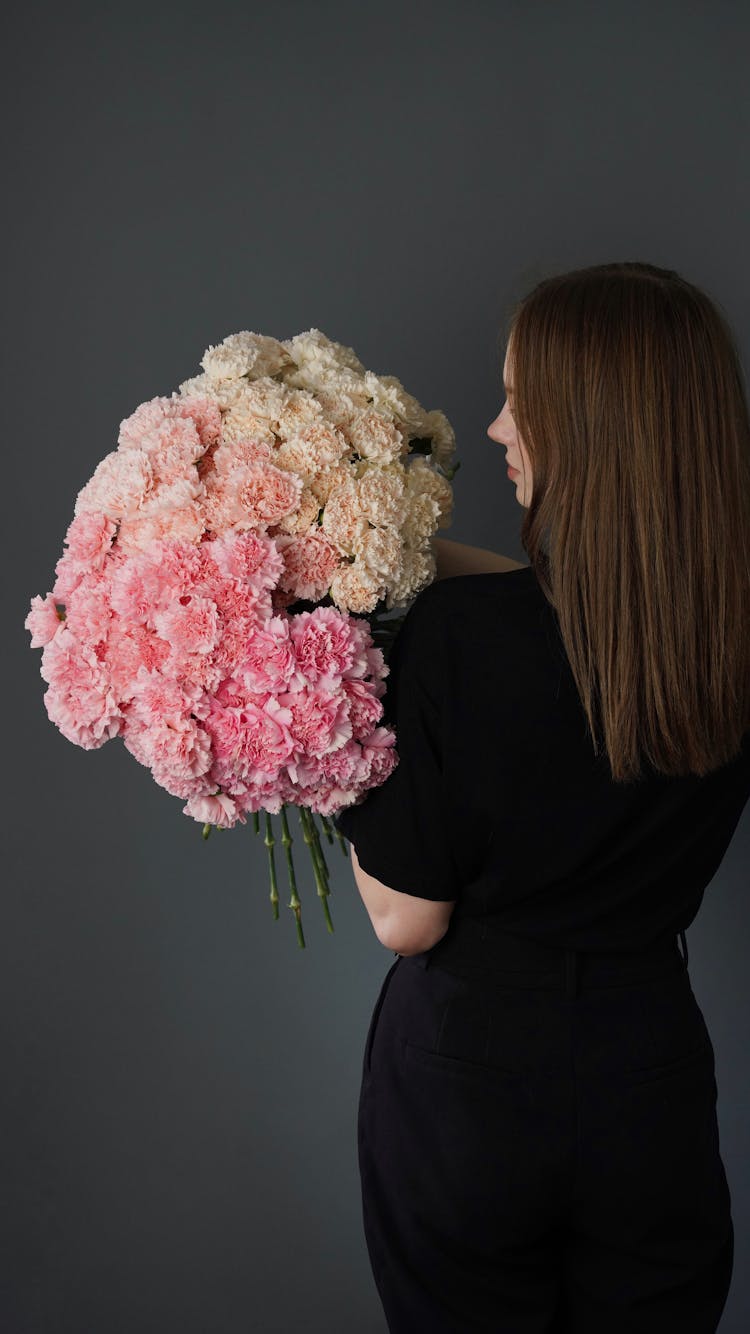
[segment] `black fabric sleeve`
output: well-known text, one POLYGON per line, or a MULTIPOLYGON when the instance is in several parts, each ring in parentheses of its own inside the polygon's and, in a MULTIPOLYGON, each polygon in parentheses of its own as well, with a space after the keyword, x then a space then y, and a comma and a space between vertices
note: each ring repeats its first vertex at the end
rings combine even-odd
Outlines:
POLYGON ((458 873, 448 844, 452 816, 444 797, 441 721, 445 704, 445 612, 439 584, 432 583, 422 590, 412 603, 390 647, 381 725, 395 730, 398 764, 383 783, 367 790, 360 802, 341 809, 332 819, 337 829, 354 844, 360 865, 369 874, 396 891, 431 900, 452 901, 459 897, 458 873))

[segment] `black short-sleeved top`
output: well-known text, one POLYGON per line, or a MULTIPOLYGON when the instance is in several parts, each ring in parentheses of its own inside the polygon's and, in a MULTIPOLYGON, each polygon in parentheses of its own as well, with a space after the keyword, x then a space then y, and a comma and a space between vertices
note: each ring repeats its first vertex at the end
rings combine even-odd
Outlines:
POLYGON ((576 951, 642 949, 663 934, 685 929, 696 915, 706 887, 720 865, 750 795, 750 732, 738 757, 708 776, 675 778, 658 775, 644 764, 645 776, 634 783, 614 784, 604 749, 597 758, 553 609, 544 595, 531 565, 506 572, 456 576, 431 583, 412 602, 391 649, 381 725, 395 728, 399 762, 385 782, 333 817, 337 829, 354 844, 362 869, 396 890, 432 900, 457 900, 451 919, 480 918, 485 939, 498 929, 576 951))

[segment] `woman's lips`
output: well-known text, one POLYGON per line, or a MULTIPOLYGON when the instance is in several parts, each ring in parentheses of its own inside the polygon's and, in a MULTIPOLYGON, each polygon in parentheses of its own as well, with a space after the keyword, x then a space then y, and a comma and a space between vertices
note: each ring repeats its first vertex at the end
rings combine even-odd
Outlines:
POLYGON ((520 470, 514 468, 510 465, 507 466, 507 471, 509 475, 513 473, 518 473, 519 471, 520 470))

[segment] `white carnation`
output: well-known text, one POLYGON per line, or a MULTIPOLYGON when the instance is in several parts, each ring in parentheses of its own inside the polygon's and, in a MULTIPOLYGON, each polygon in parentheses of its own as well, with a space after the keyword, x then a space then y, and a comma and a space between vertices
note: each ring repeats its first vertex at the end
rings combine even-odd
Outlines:
POLYGON ((317 376, 321 371, 338 369, 353 372, 360 377, 365 373, 365 368, 356 356, 353 349, 329 339, 320 329, 313 328, 288 340, 284 340, 283 346, 300 370, 309 370, 312 375, 317 376))
POLYGON ((419 401, 407 392, 398 378, 393 376, 379 376, 368 370, 364 377, 365 386, 373 401, 374 409, 395 418, 399 425, 403 424, 409 437, 422 435, 427 414, 419 401))
POLYGON ((180 395, 187 396, 195 394, 204 394, 218 404, 221 409, 226 409, 233 405, 242 394, 242 390, 246 382, 240 379, 215 379, 207 374, 201 374, 182 382, 179 386, 180 395))
POLYGON ((437 502, 439 510, 439 518, 438 527, 449 527, 451 522, 453 503, 453 491, 449 481, 435 470, 424 456, 414 455, 406 471, 406 489, 409 496, 424 493, 437 502))
POLYGON ((333 575, 330 587, 330 594, 336 606, 342 611, 349 611, 355 614, 367 614, 372 611, 385 594, 385 588, 371 572, 359 562, 342 565, 333 575))
POLYGON ((399 526, 403 518, 403 498, 405 494, 403 470, 387 470, 369 467, 357 481, 357 487, 360 509, 372 523, 379 525, 393 524, 399 526))
POLYGON ((433 535, 438 524, 440 509, 436 500, 425 493, 412 495, 404 509, 404 515, 402 529, 403 538, 407 545, 418 546, 427 538, 433 535))
POLYGON ((359 533, 355 551, 358 561, 377 579, 380 584, 390 586, 401 563, 403 546, 402 536, 397 528, 385 526, 362 528, 359 533))
POLYGON ((390 463, 398 459, 407 452, 407 444, 400 430, 390 417, 371 408, 359 410, 351 420, 349 427, 349 437, 357 453, 362 457, 377 463, 390 463))
POLYGON ((212 378, 221 379, 245 376, 256 379, 277 374, 291 365, 291 358, 282 344, 274 338, 249 331, 241 331, 227 337, 218 346, 210 345, 205 352, 200 363, 212 378))
POLYGON ((434 581, 437 571, 436 557, 431 547, 414 549, 406 547, 402 553, 402 566, 391 582, 385 602, 386 609, 400 608, 412 601, 422 589, 434 581))
POLYGON ((456 445, 455 433, 447 417, 442 411, 435 409, 425 414, 425 419, 422 433, 432 439, 432 457, 439 466, 446 470, 451 468, 456 445))

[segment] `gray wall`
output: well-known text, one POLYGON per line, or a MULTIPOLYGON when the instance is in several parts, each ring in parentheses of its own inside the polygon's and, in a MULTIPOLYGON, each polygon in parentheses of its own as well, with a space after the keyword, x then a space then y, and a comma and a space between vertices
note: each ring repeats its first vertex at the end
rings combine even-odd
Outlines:
MULTIPOLYGON (((536 3, 302 4, 17 5, 7 27, 3 77, 6 202, 6 517, 5 863, 0 968, 2 988, 3 1327, 16 1334, 232 1334, 385 1329, 361 1232, 355 1129, 362 1045, 375 996, 392 956, 378 944, 340 848, 331 850, 333 937, 327 932, 299 841, 306 950, 298 949, 284 881, 280 921, 271 920, 264 848, 248 826, 209 839, 116 741, 86 753, 64 739, 44 714, 39 659, 22 624, 32 595, 49 591, 76 495, 135 406, 197 372, 204 347, 244 327, 285 337, 315 325, 452 419, 461 449, 451 536, 523 557, 516 493, 484 431, 501 406, 495 341, 509 302, 545 273, 618 257, 674 266, 721 300, 748 354, 747 8, 735 3, 536 3)), ((689 934, 691 976, 716 1047, 721 1139, 736 1223, 735 1277, 720 1331, 739 1334, 750 1314, 748 891, 749 812, 689 934)))

